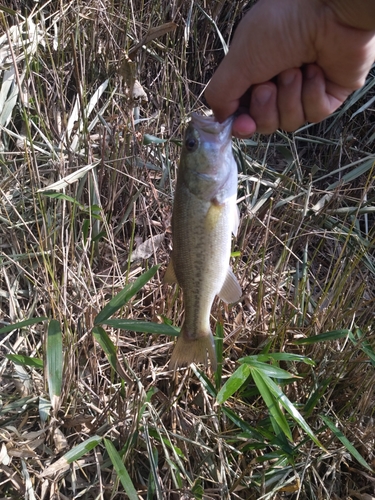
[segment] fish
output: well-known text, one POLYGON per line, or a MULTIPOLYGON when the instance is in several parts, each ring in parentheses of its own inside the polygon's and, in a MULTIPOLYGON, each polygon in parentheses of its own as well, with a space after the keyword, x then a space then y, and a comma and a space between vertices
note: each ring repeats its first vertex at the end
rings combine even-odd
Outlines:
POLYGON ((239 224, 239 213, 236 200, 238 179, 237 165, 233 155, 231 139, 232 116, 222 123, 217 122, 214 116, 204 116, 193 113, 184 137, 177 176, 172 215, 172 249, 171 258, 164 277, 164 282, 169 283, 177 282, 183 292, 184 318, 180 333, 169 363, 170 369, 202 362, 207 368, 209 360, 213 372, 217 367, 217 362, 214 339, 210 325, 210 317, 213 301, 217 295, 226 303, 236 303, 241 297, 241 288, 230 266, 230 259, 232 234, 236 235, 239 224))

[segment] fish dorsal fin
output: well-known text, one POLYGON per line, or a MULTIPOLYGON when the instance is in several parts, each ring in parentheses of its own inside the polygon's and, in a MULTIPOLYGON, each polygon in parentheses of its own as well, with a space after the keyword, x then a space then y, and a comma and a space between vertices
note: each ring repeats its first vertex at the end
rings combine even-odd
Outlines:
POLYGON ((163 280, 164 283, 168 283, 170 284, 177 283, 177 280, 173 264, 172 257, 167 267, 163 280))
POLYGON ((238 301, 242 295, 242 291, 237 279, 230 268, 228 268, 228 272, 224 283, 221 290, 218 295, 224 302, 229 303, 233 303, 238 301))

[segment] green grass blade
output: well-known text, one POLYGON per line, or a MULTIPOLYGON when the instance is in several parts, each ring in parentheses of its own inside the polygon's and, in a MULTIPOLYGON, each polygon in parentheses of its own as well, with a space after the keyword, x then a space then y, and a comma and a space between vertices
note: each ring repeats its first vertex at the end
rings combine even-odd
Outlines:
POLYGON ((47 317, 39 317, 35 318, 32 318, 3 327, 0 330, 0 334, 5 334, 13 331, 17 329, 21 329, 21 328, 39 323, 40 323, 48 319, 47 317))
POLYGON ((306 417, 309 417, 317 404, 321 399, 325 392, 332 379, 329 377, 317 383, 317 387, 313 388, 303 408, 303 412, 306 417))
POLYGON ((0 11, 4 12, 13 16, 14 16, 18 13, 12 9, 9 8, 3 5, 0 5, 0 11))
POLYGON ((47 378, 50 398, 53 409, 57 409, 59 397, 61 393, 62 383, 63 362, 62 333, 60 323, 56 320, 51 320, 48 327, 46 349, 47 378))
POLYGON ((345 183, 350 182, 356 179, 360 176, 366 173, 366 172, 374 167, 374 158, 370 158, 365 161, 357 167, 352 169, 346 174, 342 176, 340 180, 333 183, 329 185, 326 189, 328 191, 335 189, 338 185, 342 185, 345 183))
POLYGON ((116 347, 103 328, 99 326, 95 326, 92 331, 93 336, 99 344, 103 350, 106 355, 111 366, 116 372, 117 368, 117 352, 116 347))
POLYGON ((359 343, 359 347, 369 358, 370 362, 374 367, 375 365, 375 352, 369 341, 365 339, 365 335, 359 328, 355 328, 355 333, 350 332, 349 337, 349 338, 356 347, 359 343))
POLYGON ((29 366, 33 368, 39 369, 43 369, 44 365, 44 364, 43 360, 23 355, 19 355, 9 354, 10 355, 6 355, 6 358, 12 361, 17 364, 25 366, 29 366))
MULTIPOLYGON (((271 415, 276 423, 288 439, 292 442, 292 435, 287 421, 285 416, 281 410, 279 403, 275 398, 271 391, 269 387, 269 381, 271 381, 268 376, 256 368, 251 369, 251 371, 254 381, 271 415)), ((278 434, 276 428, 275 430, 276 434, 278 434)))
POLYGON ((346 337, 350 332, 350 330, 344 329, 341 329, 337 330, 326 332, 304 339, 299 339, 292 342, 292 343, 297 345, 308 344, 312 344, 320 342, 327 341, 335 340, 337 339, 346 337))
POLYGON ((70 450, 63 456, 67 462, 69 464, 80 459, 84 455, 90 451, 102 441, 102 437, 95 435, 82 442, 70 450))
POLYGON ((42 397, 39 397, 39 403, 38 407, 39 411, 39 415, 42 422, 47 422, 47 421, 49 417, 51 408, 51 404, 49 400, 42 397))
POLYGON ((222 373, 223 355, 223 344, 224 334, 223 323, 218 321, 216 327, 215 345, 216 349, 217 363, 217 369, 215 373, 215 384, 216 388, 219 388, 221 384, 222 373))
POLYGON ((200 381, 202 385, 207 392, 211 397, 216 397, 216 391, 213 385, 205 373, 197 368, 195 364, 192 364, 191 367, 192 370, 200 381))
POLYGON ((162 335, 175 336, 179 336, 180 329, 176 327, 170 325, 144 321, 121 319, 110 319, 102 321, 103 324, 117 328, 136 332, 162 335))
POLYGON ((268 443, 264 442, 264 438, 271 440, 274 436, 264 428, 255 429, 255 428, 251 426, 240 417, 232 410, 223 406, 222 412, 243 432, 253 439, 259 440, 264 446, 268 446, 268 443))
POLYGON ((128 302, 155 274, 160 266, 159 265, 155 265, 135 280, 133 283, 129 284, 120 292, 114 297, 109 302, 96 317, 94 323, 96 325, 103 323, 128 302))
POLYGON ((136 490, 119 454, 112 443, 112 442, 107 439, 104 439, 105 446, 111 461, 117 473, 126 493, 130 500, 139 500, 136 490))
POLYGON ((144 145, 153 144, 162 144, 168 141, 165 139, 160 138, 150 134, 144 134, 143 137, 143 143, 144 145))
POLYGON ((364 467, 369 471, 374 472, 371 468, 355 448, 346 437, 335 425, 329 418, 324 415, 319 415, 323 421, 346 448, 353 457, 364 467))
POLYGON ((251 368, 247 364, 243 364, 233 373, 220 390, 217 395, 217 403, 222 404, 238 390, 242 386, 249 376, 251 372, 251 368))

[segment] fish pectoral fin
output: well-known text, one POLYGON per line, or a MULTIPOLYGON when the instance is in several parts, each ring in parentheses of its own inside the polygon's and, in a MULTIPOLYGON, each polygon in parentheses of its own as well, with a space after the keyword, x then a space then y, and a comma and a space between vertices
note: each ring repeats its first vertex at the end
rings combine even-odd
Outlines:
POLYGON ((232 232, 234 236, 237 236, 238 229, 240 222, 240 213, 237 204, 235 205, 233 216, 233 223, 232 232))
POLYGON ((224 302, 229 303, 233 303, 238 301, 241 297, 242 291, 237 279, 231 269, 229 268, 226 278, 221 290, 218 295, 224 302))
POLYGON ((214 230, 221 219, 223 210, 224 204, 220 204, 216 199, 213 199, 207 212, 205 219, 205 227, 206 231, 210 232, 214 230))
POLYGON ((163 282, 166 283, 171 284, 176 283, 178 282, 176 276, 173 264, 172 257, 168 265, 165 273, 163 278, 163 282))

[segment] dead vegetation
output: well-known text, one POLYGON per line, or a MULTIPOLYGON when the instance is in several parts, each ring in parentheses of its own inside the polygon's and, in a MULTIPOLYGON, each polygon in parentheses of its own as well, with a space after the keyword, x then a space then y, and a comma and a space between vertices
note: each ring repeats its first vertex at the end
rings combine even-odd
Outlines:
POLYGON ((175 333, 171 325, 180 326, 183 314, 180 292, 161 283, 171 247, 170 218, 180 139, 190 110, 204 110, 203 90, 248 2, 74 2, 7 2, 0 6, 0 177, 0 438, 0 490, 2 499, 86 498, 203 499, 367 499, 374 498, 374 412, 375 318, 373 99, 374 74, 370 74, 366 87, 353 95, 343 109, 321 125, 307 126, 290 136, 280 133, 234 144, 239 167, 240 232, 233 244, 233 266, 244 292, 243 301, 228 308, 218 301, 213 307, 212 326, 216 329, 222 366, 211 378, 194 366, 175 376, 167 369, 175 333), (261 385, 269 378, 261 360, 278 374, 272 380, 287 398, 285 406, 261 385), (235 371, 245 366, 231 397, 223 395, 235 371), (112 317, 135 321, 121 330, 107 323, 112 317), (118 306, 104 308, 127 287, 118 306), (322 446, 304 431, 305 421, 322 446), (277 408, 274 414, 267 402, 267 394, 277 408), (249 365, 237 363, 246 356, 251 356, 249 365), (144 323, 156 325, 150 333, 144 323))

